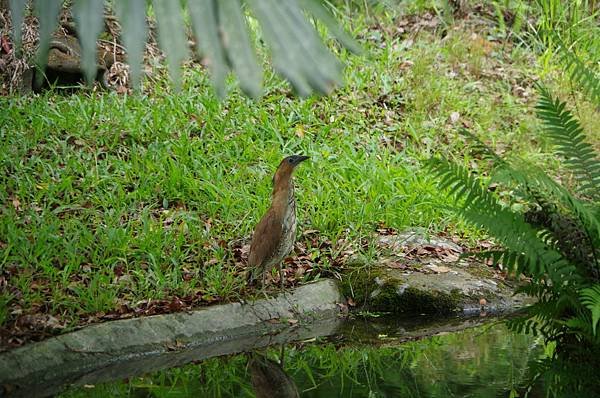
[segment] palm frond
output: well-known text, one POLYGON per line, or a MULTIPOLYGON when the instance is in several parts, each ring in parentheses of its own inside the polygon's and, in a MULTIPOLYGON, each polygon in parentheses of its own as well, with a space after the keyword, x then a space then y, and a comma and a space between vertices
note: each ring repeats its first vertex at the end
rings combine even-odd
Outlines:
POLYGON ((594 199, 600 198, 600 162, 593 147, 586 140, 586 136, 580 124, 566 107, 565 103, 552 97, 545 87, 539 85, 540 99, 536 107, 538 116, 544 124, 546 134, 554 143, 557 153, 566 158, 565 163, 573 173, 579 184, 579 192, 594 199))
MULTIPOLYGON (((237 75, 240 87, 248 96, 255 97, 261 94, 263 70, 253 45, 255 29, 248 22, 251 17, 246 11, 253 11, 265 42, 272 50, 273 63, 277 72, 290 82, 300 95, 307 96, 313 92, 328 93, 342 82, 342 65, 326 44, 307 15, 311 15, 323 23, 328 30, 343 46, 356 53, 360 52, 360 47, 339 25, 320 0, 291 0, 283 2, 272 0, 230 0, 226 1, 208 0, 191 0, 184 2, 165 0, 152 0, 158 26, 159 45, 166 55, 169 73, 177 88, 180 84, 182 62, 189 54, 183 15, 189 15, 198 50, 208 65, 213 84, 220 97, 226 94, 225 78, 230 69, 237 75)), ((74 13, 77 24, 78 36, 81 40, 84 72, 89 81, 96 73, 96 41, 101 29, 105 4, 114 4, 119 19, 122 23, 123 44, 127 50, 133 85, 140 85, 142 52, 148 28, 146 22, 147 2, 143 0, 122 0, 115 2, 104 0, 73 0, 74 13)), ((36 61, 42 69, 46 64, 51 36, 57 24, 59 11, 65 2, 61 0, 35 0, 33 8, 40 21, 40 42, 36 61)), ((21 40, 20 23, 23 19, 25 0, 11 0, 14 42, 19 48, 21 40)))

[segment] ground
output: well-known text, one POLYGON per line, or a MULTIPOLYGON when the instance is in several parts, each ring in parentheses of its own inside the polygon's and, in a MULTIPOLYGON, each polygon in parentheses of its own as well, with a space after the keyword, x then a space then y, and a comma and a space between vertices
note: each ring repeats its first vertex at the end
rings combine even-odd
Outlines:
MULTIPOLYGON (((195 63, 185 66, 183 90, 176 92, 169 86, 165 70, 158 66, 143 88, 144 95, 127 95, 94 90, 0 98, 0 317, 2 348, 10 347, 103 320, 176 311, 254 294, 245 287, 245 258, 252 229, 269 204, 272 174, 282 157, 296 152, 311 156, 296 172, 299 236, 294 256, 287 262, 287 286, 326 276, 339 276, 353 254, 374 258, 378 247, 373 237, 381 228, 396 231, 415 226, 456 238, 467 251, 485 242, 485 234, 467 225, 447 208, 450 200, 422 164, 434 154, 443 154, 485 174, 486 163, 468 154, 468 140, 458 132, 464 127, 502 154, 521 155, 555 173, 561 166, 540 134, 533 108, 536 101, 534 82, 541 80, 563 97, 572 92, 551 59, 540 64, 539 54, 505 30, 490 13, 475 9, 465 15, 442 17, 435 8, 424 6, 413 9, 374 8, 370 13, 351 11, 337 15, 358 39, 367 55, 354 57, 331 43, 345 65, 345 85, 328 97, 295 98, 287 84, 273 74, 266 77, 264 97, 254 102, 234 91, 222 102, 213 93, 205 70, 195 63)), ((577 112, 585 127, 590 127, 598 111, 581 101, 577 112)), ((590 130, 596 146, 599 134, 590 130)))

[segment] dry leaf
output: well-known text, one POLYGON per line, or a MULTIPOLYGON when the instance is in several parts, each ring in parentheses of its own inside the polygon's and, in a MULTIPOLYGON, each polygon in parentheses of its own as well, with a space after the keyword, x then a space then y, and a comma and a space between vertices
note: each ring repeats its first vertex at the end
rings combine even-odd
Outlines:
POLYGON ((452 112, 450 116, 450 120, 452 124, 456 124, 458 121, 460 117, 460 115, 459 113, 455 111, 456 112, 452 112))

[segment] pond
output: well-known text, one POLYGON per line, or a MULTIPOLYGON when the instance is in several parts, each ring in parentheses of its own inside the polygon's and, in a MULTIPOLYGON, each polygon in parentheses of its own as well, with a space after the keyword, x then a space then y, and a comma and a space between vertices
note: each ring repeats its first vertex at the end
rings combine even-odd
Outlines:
MULTIPOLYGON (((118 396, 145 397, 278 397, 496 397, 521 396, 526 384, 530 361, 540 356, 542 352, 541 342, 530 336, 510 333, 501 320, 453 319, 435 323, 370 316, 343 322, 334 334, 270 347, 253 352, 212 358, 194 363, 107 383, 87 385, 63 391, 60 397, 95 397, 118 396), (283 351, 283 367, 279 362, 283 351)), ((541 388, 534 388, 529 396, 542 396, 541 388)))

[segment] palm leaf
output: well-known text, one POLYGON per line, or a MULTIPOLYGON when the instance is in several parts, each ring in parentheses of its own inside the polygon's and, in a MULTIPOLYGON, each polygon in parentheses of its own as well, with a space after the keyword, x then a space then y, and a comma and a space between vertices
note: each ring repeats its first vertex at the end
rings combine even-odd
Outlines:
POLYGON ((103 18, 104 12, 103 0, 76 0, 73 7, 73 12, 75 20, 77 24, 78 35, 82 46, 82 65, 87 82, 91 85, 95 79, 97 62, 96 59, 96 43, 99 35, 103 27, 103 18))
MULTIPOLYGON (((47 62, 48 53, 51 39, 51 35, 57 25, 58 20, 58 16, 62 2, 61 0, 35 0, 35 10, 39 20, 39 44, 36 59, 36 63, 39 68, 43 69, 47 62)), ((37 74, 39 80, 42 78, 42 74, 37 74)))
POLYGON ((190 14, 196 40, 197 51, 204 57, 210 71, 213 84, 217 93, 221 98, 225 96, 226 92, 225 85, 225 79, 229 69, 225 59, 224 51, 221 45, 217 21, 217 5, 216 0, 201 0, 188 2, 190 14))
POLYGON ((24 12, 27 1, 25 0, 10 0, 10 10, 12 21, 12 30, 13 40, 17 54, 20 54, 21 50, 22 42, 22 25, 24 17, 24 12))
POLYGON ((120 0, 116 2, 116 10, 118 17, 121 22, 123 42, 127 52, 127 58, 130 68, 131 81, 133 87, 139 87, 141 79, 141 71, 143 56, 147 34, 147 27, 145 18, 146 0, 120 0))
POLYGON ((158 26, 158 33, 159 43, 166 54, 169 72, 177 90, 181 87, 180 69, 182 62, 187 56, 188 52, 187 45, 187 38, 185 33, 180 4, 178 1, 166 0, 153 0, 158 26))
POLYGON ((245 93, 251 97, 257 97, 261 94, 262 78, 262 72, 251 44, 245 18, 239 0, 218 1, 218 28, 221 33, 222 45, 228 62, 237 75, 239 79, 240 86, 245 93))
POLYGON ((306 19, 299 6, 294 2, 287 2, 254 0, 250 1, 259 19, 263 19, 265 32, 270 31, 270 35, 265 35, 273 49, 273 58, 278 64, 277 68, 279 72, 290 80, 301 96, 309 95, 313 88, 322 93, 329 93, 335 85, 341 83, 341 65, 323 43, 312 25, 306 19), (310 68, 311 63, 319 66, 317 68, 310 68), (267 21, 270 13, 273 18, 267 21), (283 56, 284 52, 290 56, 283 56))

